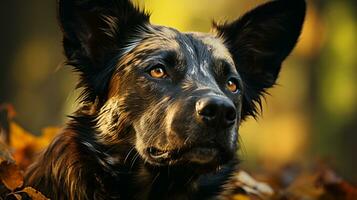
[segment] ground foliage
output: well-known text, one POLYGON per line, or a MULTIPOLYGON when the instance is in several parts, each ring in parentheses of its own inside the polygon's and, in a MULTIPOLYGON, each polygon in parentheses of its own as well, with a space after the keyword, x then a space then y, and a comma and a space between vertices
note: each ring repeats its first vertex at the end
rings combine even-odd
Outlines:
MULTIPOLYGON (((226 189, 219 197, 219 199, 226 200, 263 200, 267 199, 276 200, 357 200, 357 187, 344 180, 328 167, 321 164, 315 164, 314 167, 304 168, 298 163, 288 165, 277 172, 273 173, 261 172, 253 172, 251 177, 245 170, 237 171, 230 183, 226 184, 226 189)), ((16 113, 11 105, 0 105, 0 200, 6 199, 22 200, 27 199, 40 200, 44 200, 48 199, 38 191, 42 188, 35 188, 24 186, 24 177, 23 172, 35 158, 36 154, 46 147, 53 138, 61 129, 57 127, 50 127, 43 129, 41 136, 37 137, 28 132, 17 123, 14 120, 16 113)))

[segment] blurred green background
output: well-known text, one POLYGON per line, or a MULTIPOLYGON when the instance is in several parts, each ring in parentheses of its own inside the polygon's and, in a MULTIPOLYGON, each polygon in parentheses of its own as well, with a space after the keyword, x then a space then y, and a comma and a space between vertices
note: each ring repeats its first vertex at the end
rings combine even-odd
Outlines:
MULTIPOLYGON (((357 0, 310 0, 308 7, 308 15, 300 42, 293 53, 286 61, 276 87, 270 91, 271 95, 267 96, 262 117, 257 120, 251 119, 244 123, 241 129, 242 157, 245 167, 256 169, 260 167, 275 169, 289 162, 315 162, 322 160, 335 167, 340 174, 352 181, 357 182, 357 55, 357 0)), ((55 0, 27 0, 0 1, 0 103, 6 102, 14 105, 17 111, 17 121, 28 130, 38 134, 42 128, 48 126, 61 126, 66 120, 66 115, 71 114, 76 107, 75 100, 79 92, 74 89, 77 78, 68 67, 62 67, 63 59, 61 45, 61 34, 56 21, 55 0)), ((264 1, 258 0, 184 0, 174 1, 152 0, 136 0, 141 5, 145 5, 147 9, 153 11, 152 23, 175 27, 182 31, 209 31, 212 18, 219 21, 231 20, 264 1)))

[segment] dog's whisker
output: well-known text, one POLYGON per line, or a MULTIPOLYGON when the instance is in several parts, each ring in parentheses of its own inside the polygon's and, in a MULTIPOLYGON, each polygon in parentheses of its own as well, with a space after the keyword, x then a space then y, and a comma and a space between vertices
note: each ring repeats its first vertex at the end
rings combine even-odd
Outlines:
POLYGON ((131 162, 130 170, 129 170, 130 172, 133 168, 135 164, 135 163, 139 157, 140 156, 139 153, 136 152, 136 153, 133 158, 131 162))
POLYGON ((187 143, 189 140, 191 136, 192 135, 188 135, 184 141, 183 144, 186 145, 187 145, 187 143))
POLYGON ((158 172, 151 182, 150 185, 151 188, 153 186, 155 182, 158 178, 160 176, 160 172, 158 172))
POLYGON ((131 148, 127 154, 124 160, 124 165, 126 163, 127 159, 128 159, 131 152, 135 150, 135 146, 131 147, 131 148))

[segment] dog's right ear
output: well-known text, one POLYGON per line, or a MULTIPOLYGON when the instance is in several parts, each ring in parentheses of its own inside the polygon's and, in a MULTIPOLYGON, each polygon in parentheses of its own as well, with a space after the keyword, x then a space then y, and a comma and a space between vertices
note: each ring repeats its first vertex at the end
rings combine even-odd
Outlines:
POLYGON ((92 101, 98 97, 101 93, 105 92, 104 84, 98 82, 103 82, 103 72, 108 75, 108 64, 123 46, 130 35, 133 35, 135 31, 149 24, 149 15, 136 7, 128 0, 58 0, 58 15, 61 27, 64 35, 63 40, 64 49, 68 64, 74 66, 76 71, 80 72, 81 76, 81 80, 80 85, 85 88, 87 97, 92 101))
POLYGON ((270 88, 274 86, 278 77, 282 63, 294 48, 301 33, 306 11, 306 4, 305 0, 274 0, 266 3, 250 11, 238 19, 230 23, 225 23, 220 25, 215 24, 214 28, 218 36, 223 39, 233 58, 238 71, 241 76, 244 83, 244 89, 242 111, 242 119, 250 115, 256 117, 261 106, 261 98, 266 92, 270 88))

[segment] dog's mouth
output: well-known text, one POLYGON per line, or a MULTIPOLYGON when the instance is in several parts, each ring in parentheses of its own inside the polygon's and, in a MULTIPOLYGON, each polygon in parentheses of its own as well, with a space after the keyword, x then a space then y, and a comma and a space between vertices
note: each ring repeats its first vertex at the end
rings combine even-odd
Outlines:
POLYGON ((151 164, 160 165, 169 165, 181 163, 192 163, 200 165, 203 164, 209 164, 218 163, 220 159, 219 155, 221 151, 218 147, 210 146, 196 146, 198 147, 183 148, 171 150, 162 150, 155 147, 150 147, 146 149, 146 153, 148 156, 148 160, 151 164))

